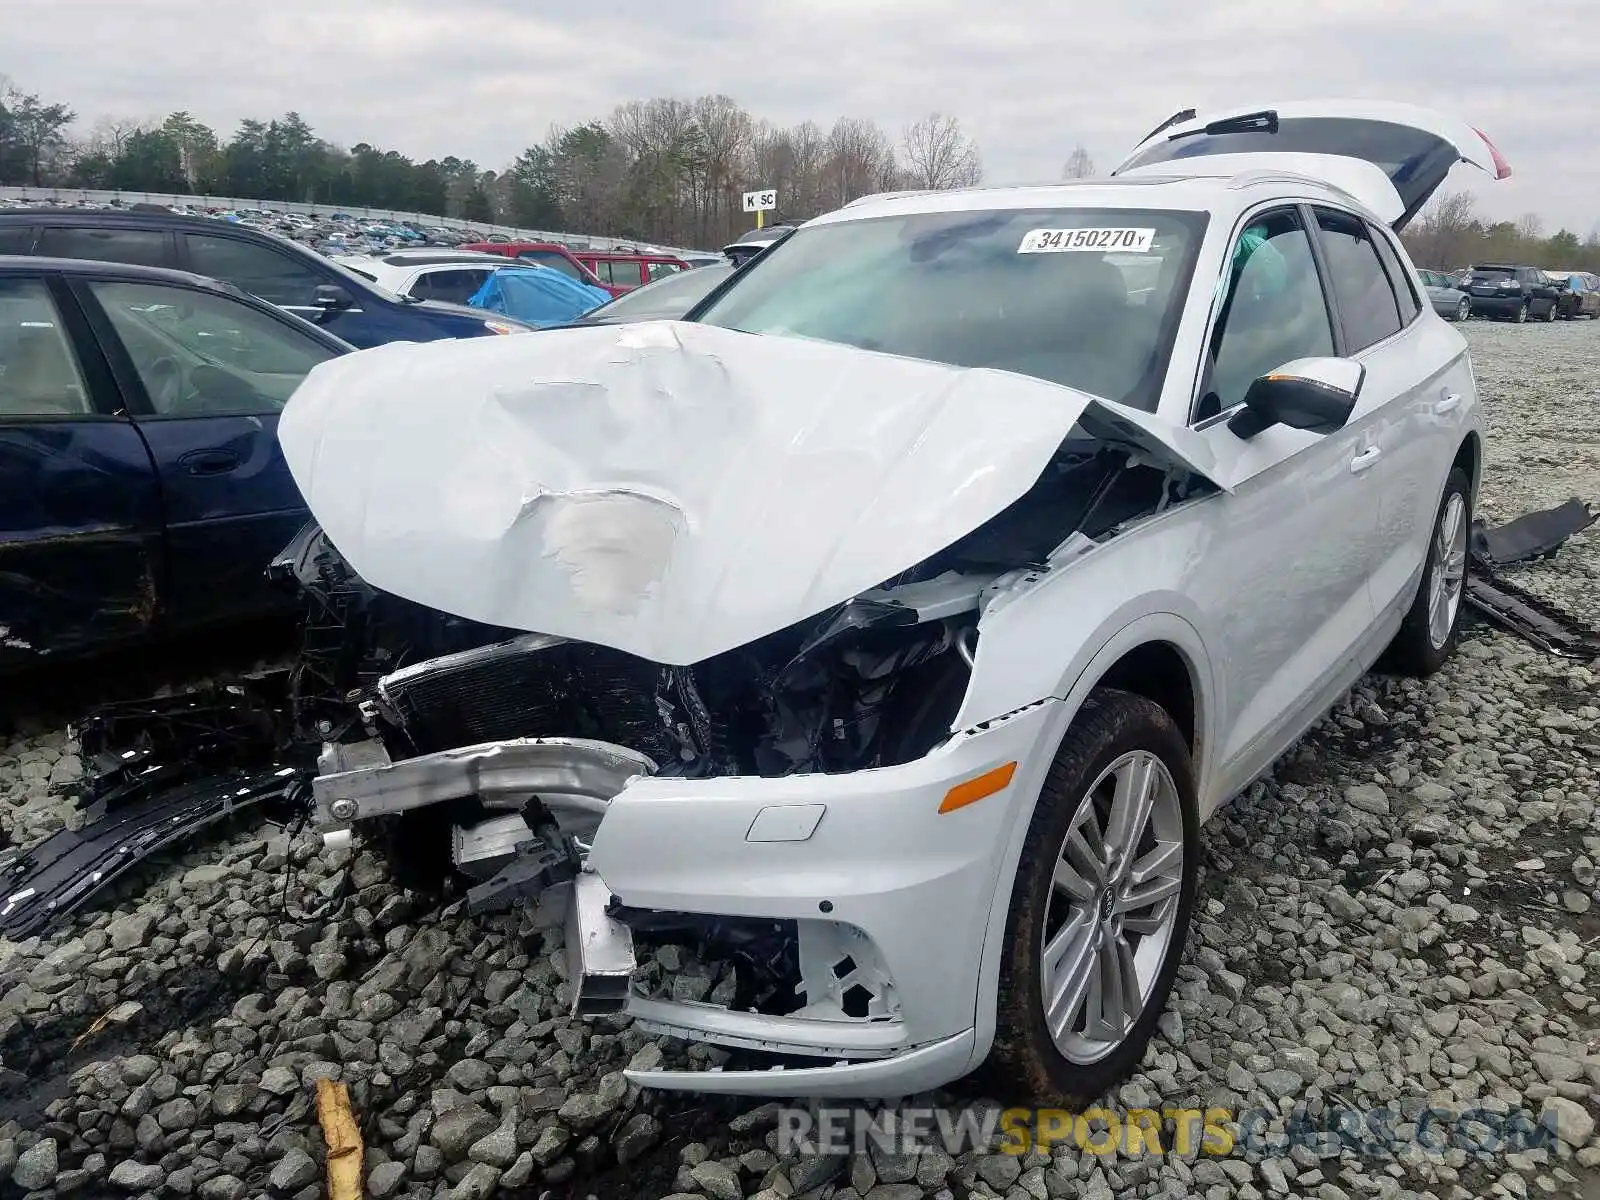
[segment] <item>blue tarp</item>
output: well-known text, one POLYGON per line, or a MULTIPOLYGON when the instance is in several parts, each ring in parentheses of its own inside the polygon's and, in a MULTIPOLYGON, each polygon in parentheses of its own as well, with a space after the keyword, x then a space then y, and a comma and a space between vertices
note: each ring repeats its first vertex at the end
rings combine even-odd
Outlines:
POLYGON ((506 315, 535 326, 544 326, 569 322, 610 300, 610 294, 604 290, 574 279, 554 269, 540 266, 509 266, 494 271, 467 303, 471 306, 506 315))

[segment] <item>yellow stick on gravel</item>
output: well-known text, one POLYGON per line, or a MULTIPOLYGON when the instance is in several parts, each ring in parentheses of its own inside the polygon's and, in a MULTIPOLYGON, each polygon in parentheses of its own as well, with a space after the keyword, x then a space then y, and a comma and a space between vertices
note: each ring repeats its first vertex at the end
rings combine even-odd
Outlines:
POLYGON ((363 1148, 360 1131, 351 1108, 347 1089, 344 1084, 323 1078, 317 1080, 316 1108, 327 1151, 327 1179, 329 1200, 362 1200, 363 1148))

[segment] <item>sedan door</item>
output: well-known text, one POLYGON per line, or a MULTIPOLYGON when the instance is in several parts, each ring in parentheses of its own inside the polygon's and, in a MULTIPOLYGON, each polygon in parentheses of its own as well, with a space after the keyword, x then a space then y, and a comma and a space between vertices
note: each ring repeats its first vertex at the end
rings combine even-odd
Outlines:
POLYGON ((149 633, 156 617, 161 543, 161 505, 154 467, 140 435, 121 408, 116 386, 82 315, 60 278, 40 271, 0 272, 0 669, 37 661, 40 656, 75 652, 149 633))
POLYGON ((284 602, 265 584, 264 569, 306 518, 306 508, 275 439, 279 412, 305 375, 317 364, 349 350, 334 339, 266 304, 214 290, 134 280, 85 280, 77 293, 99 335, 156 465, 166 517, 168 611, 178 625, 234 619, 267 611, 284 602))
POLYGON ((1213 660, 1221 665, 1219 787, 1228 793, 1242 786, 1361 668, 1353 663, 1375 620, 1368 579, 1378 562, 1377 531, 1380 491, 1372 469, 1383 395, 1365 387, 1347 426, 1325 436, 1276 424, 1245 441, 1228 427, 1253 380, 1299 358, 1339 355, 1345 344, 1327 299, 1305 211, 1291 204, 1250 215, 1236 231, 1202 370, 1194 416, 1195 430, 1208 444, 1232 494, 1216 499, 1220 539, 1200 563, 1202 608, 1228 616, 1209 636, 1218 646, 1213 660))

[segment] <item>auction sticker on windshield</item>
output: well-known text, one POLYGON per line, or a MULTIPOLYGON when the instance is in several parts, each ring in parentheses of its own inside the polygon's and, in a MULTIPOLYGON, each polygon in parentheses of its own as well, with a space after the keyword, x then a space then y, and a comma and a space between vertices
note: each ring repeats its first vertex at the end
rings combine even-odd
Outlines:
POLYGON ((1018 253, 1049 253, 1083 251, 1107 252, 1112 251, 1143 253, 1150 252, 1156 231, 1152 228, 1078 228, 1074 229, 1035 229, 1026 233, 1019 246, 1018 253))

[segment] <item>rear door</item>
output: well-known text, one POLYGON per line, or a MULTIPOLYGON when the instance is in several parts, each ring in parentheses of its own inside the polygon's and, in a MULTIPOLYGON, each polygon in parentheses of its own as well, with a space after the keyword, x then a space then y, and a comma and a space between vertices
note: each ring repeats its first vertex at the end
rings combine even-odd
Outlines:
POLYGON ((1140 143, 1114 173, 1194 173, 1216 158, 1215 169, 1232 173, 1256 168, 1289 170, 1320 176, 1351 192, 1364 205, 1398 229, 1410 221, 1445 180, 1455 163, 1466 162, 1499 179, 1512 171, 1486 136, 1474 127, 1439 112, 1410 105, 1354 100, 1320 100, 1231 109, 1197 116, 1191 112, 1160 127, 1140 143), (1364 162, 1377 171, 1355 172, 1336 160, 1364 162))
POLYGON ((59 277, 38 272, 0 271, 0 668, 30 663, 43 655, 75 652, 148 633, 156 618, 161 554, 162 510, 154 467, 141 437, 125 413, 113 378, 84 317, 59 277))
POLYGON ((268 306, 213 290, 132 280, 84 280, 75 284, 79 300, 106 349, 107 358, 154 460, 166 517, 168 611, 177 625, 232 619, 273 609, 283 601, 264 583, 264 569, 307 516, 276 439, 278 413, 311 367, 342 352, 304 324, 268 306))
POLYGON ((1369 478, 1379 497, 1377 533, 1370 585, 1377 614, 1390 614, 1409 605, 1426 552, 1448 467, 1464 435, 1471 381, 1465 340, 1450 324, 1418 319, 1420 308, 1405 260, 1390 233, 1348 211, 1314 206, 1319 245, 1332 286, 1347 355, 1366 367, 1362 404, 1369 405, 1369 452, 1376 461, 1369 478))

